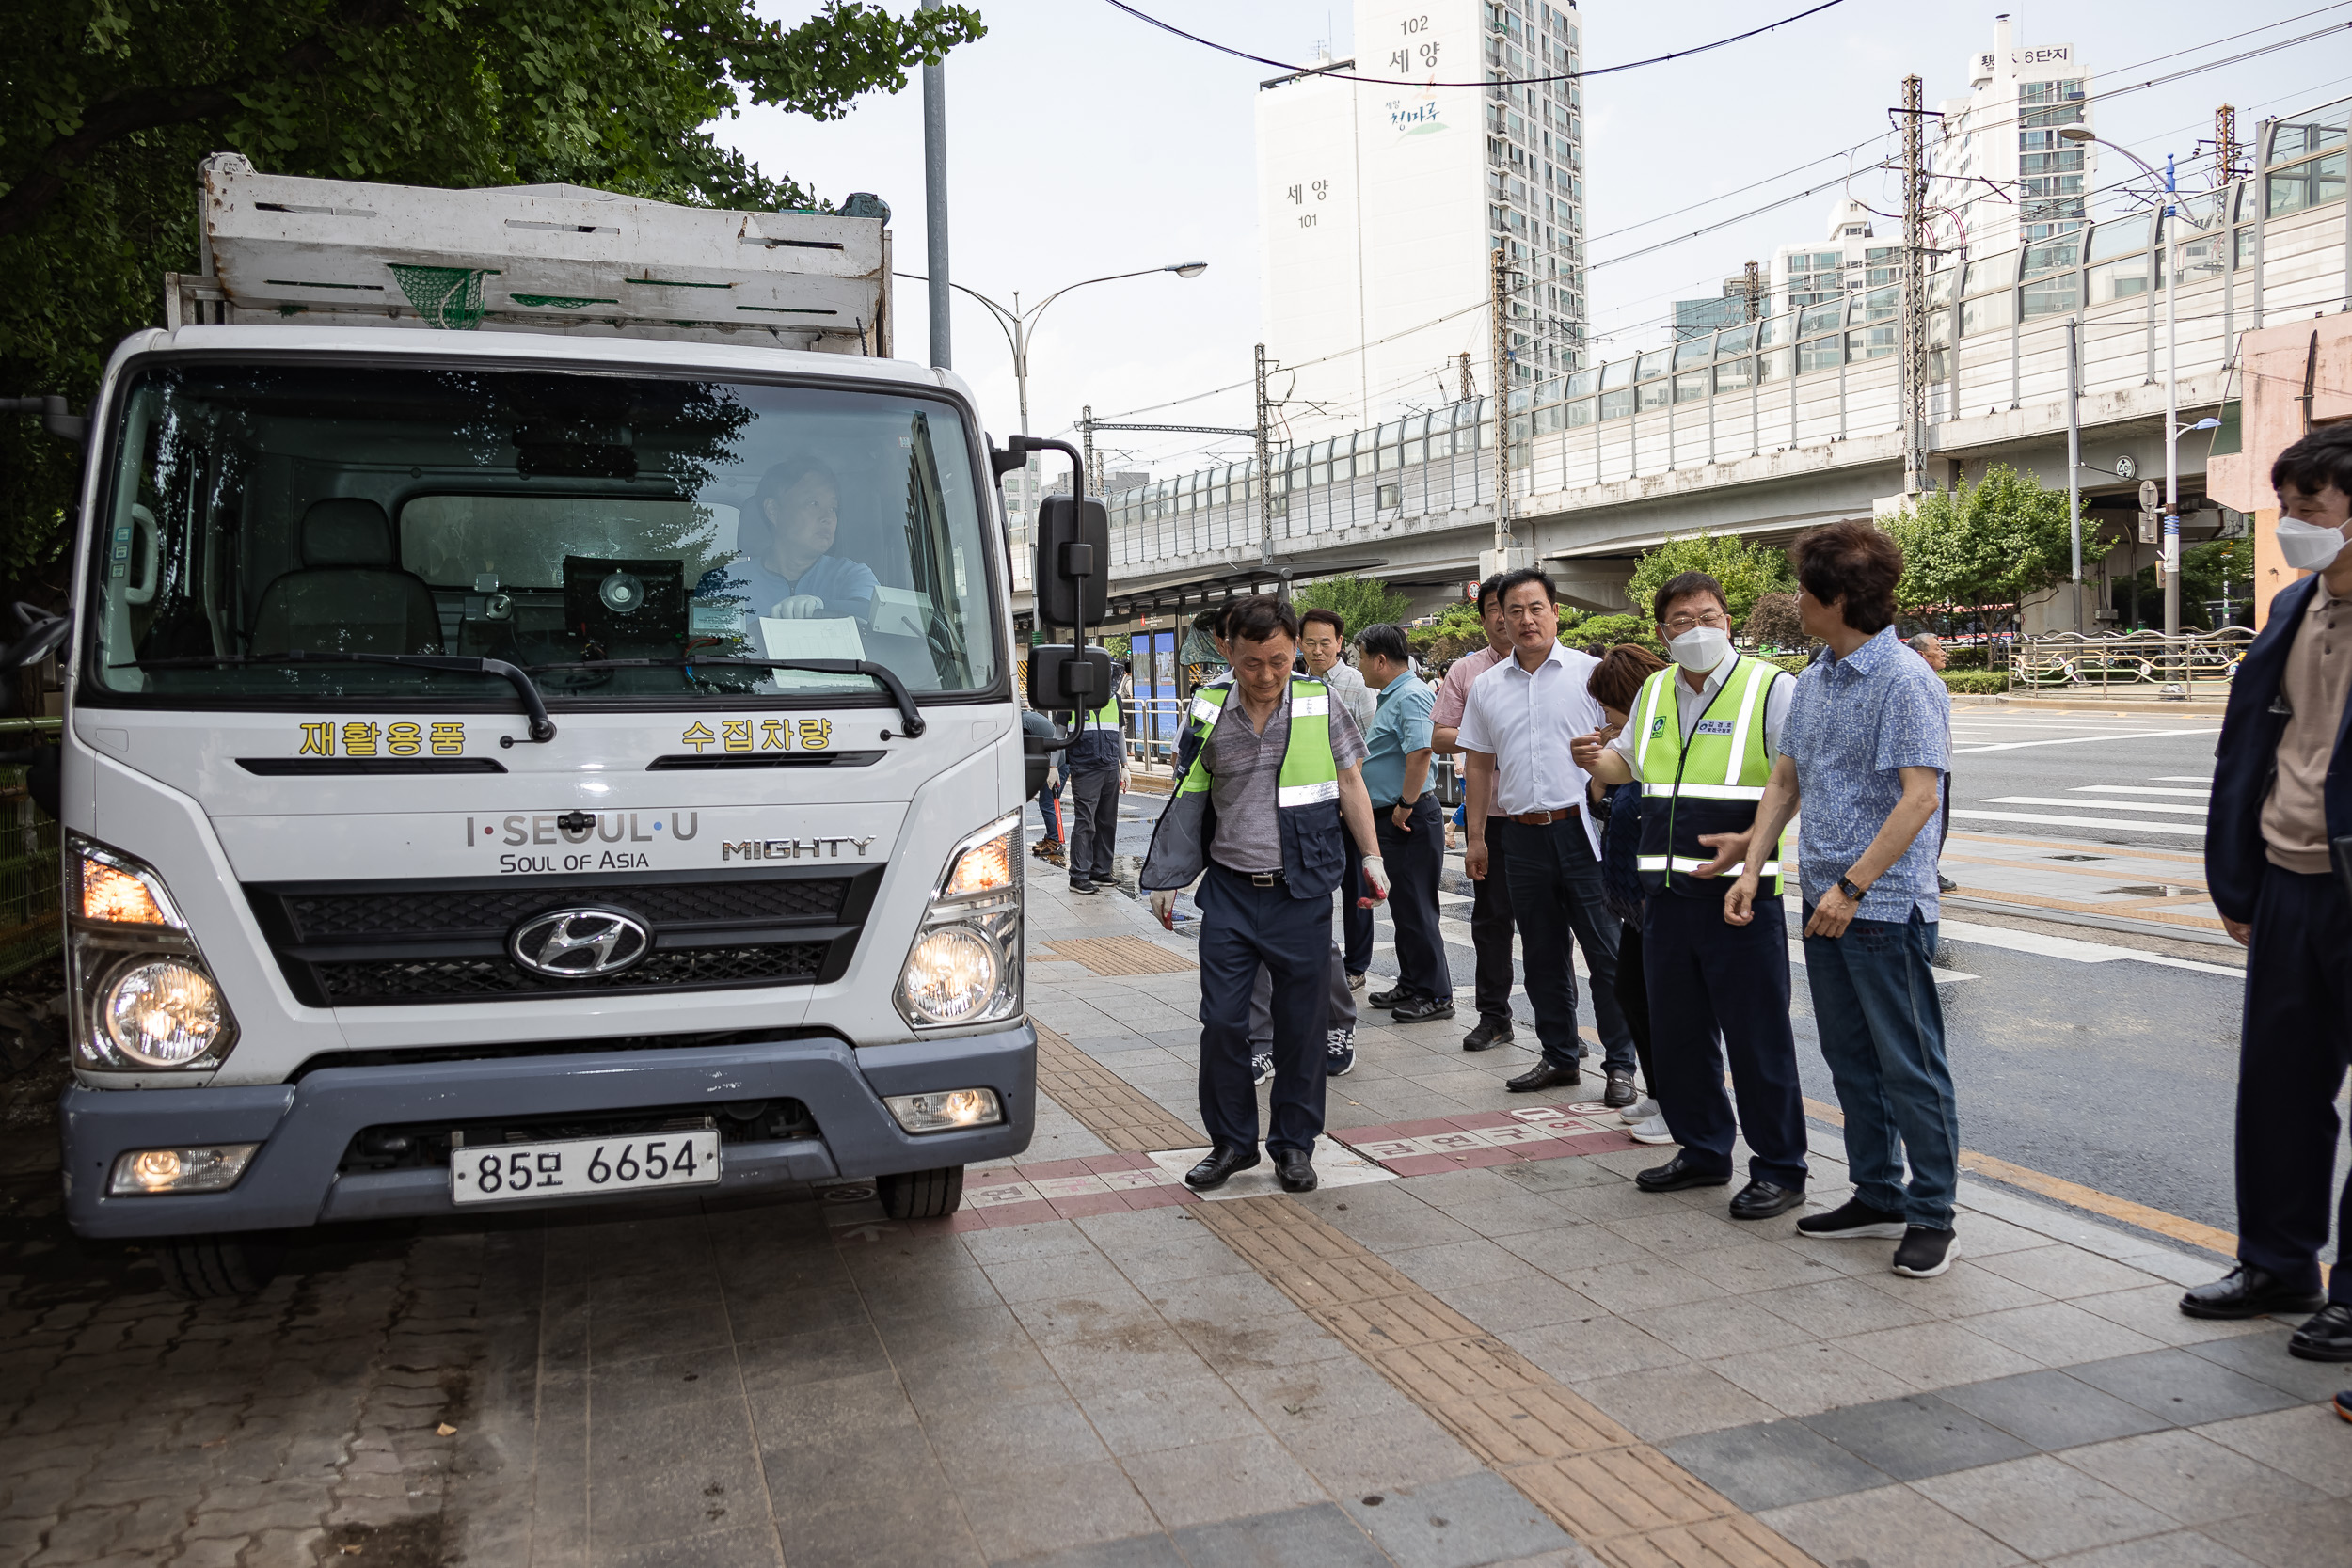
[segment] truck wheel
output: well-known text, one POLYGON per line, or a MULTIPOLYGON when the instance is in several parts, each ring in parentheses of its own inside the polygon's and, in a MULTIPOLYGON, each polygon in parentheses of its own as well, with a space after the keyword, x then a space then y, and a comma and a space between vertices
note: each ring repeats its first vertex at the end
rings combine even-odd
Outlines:
POLYGON ((155 1243, 154 1254, 168 1291, 183 1299, 201 1300, 240 1297, 257 1292, 275 1276, 285 1251, 283 1241, 258 1233, 181 1238, 155 1243))
POLYGON ((875 1188, 888 1216, 896 1220, 943 1217, 961 1207, 965 1168, 961 1165, 941 1169, 884 1175, 878 1178, 875 1188))

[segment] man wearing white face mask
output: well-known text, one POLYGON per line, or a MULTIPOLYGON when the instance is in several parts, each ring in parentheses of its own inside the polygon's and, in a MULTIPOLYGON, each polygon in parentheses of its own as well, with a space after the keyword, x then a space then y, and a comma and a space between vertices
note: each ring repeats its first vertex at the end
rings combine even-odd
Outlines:
POLYGON ((1639 871, 1645 894, 1642 955, 1651 1011, 1653 1093, 1681 1152, 1666 1164, 1637 1175, 1641 1190, 1660 1193, 1730 1182, 1734 1136, 1743 1131, 1752 1150, 1749 1181, 1729 1205, 1734 1219, 1765 1219, 1801 1205, 1807 1177, 1805 1128, 1789 1012, 1790 979, 1776 848, 1767 856, 1772 893, 1751 925, 1727 925, 1724 914, 1726 882, 1710 872, 1720 847, 1747 833, 1771 772, 1795 682, 1776 666, 1734 653, 1724 592, 1713 577, 1694 571, 1676 576, 1657 594, 1653 609, 1676 666, 1648 678, 1613 743, 1597 732, 1575 742, 1576 759, 1604 784, 1644 783, 1639 871), (1739 1105, 1737 1121, 1722 1085, 1726 1054, 1739 1105))
POLYGON ((2338 1261, 2323 1299, 2318 1255, 2328 1241, 2339 1124, 2334 1108, 2352 1053, 2352 430, 2340 426, 2311 434, 2282 452, 2270 474, 2281 507, 2276 540, 2288 567, 2316 574, 2280 591, 2234 676, 2219 741, 2205 853, 2209 890, 2232 937, 2249 947, 2236 1125, 2237 1266, 2226 1278, 2189 1291, 2179 1304, 2187 1316, 2240 1320, 2282 1312, 2314 1312, 2288 1341, 2291 1354, 2314 1361, 2352 1362, 2352 1265, 2342 1259, 2342 1239, 2352 1235, 2352 1180, 2337 1200, 2338 1261))

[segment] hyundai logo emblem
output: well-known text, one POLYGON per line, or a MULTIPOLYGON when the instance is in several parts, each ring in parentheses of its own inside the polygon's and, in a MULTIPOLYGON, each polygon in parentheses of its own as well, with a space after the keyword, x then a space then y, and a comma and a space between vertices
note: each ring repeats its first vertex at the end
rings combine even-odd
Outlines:
POLYGON ((516 963, 534 974, 561 979, 602 977, 621 973, 642 961, 652 949, 652 935, 640 918, 611 909, 579 908, 548 911, 518 925, 509 939, 509 951, 516 963))

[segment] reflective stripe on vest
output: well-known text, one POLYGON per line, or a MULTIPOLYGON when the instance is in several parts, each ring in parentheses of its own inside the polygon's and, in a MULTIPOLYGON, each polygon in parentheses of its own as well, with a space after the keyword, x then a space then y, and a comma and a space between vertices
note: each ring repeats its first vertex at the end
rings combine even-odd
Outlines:
MULTIPOLYGON (((1766 792, 1774 759, 1766 754, 1763 712, 1772 684, 1783 673, 1775 665, 1741 657, 1685 741, 1681 726, 1683 704, 1694 699, 1674 665, 1651 676, 1637 696, 1634 772, 1645 799, 1670 802, 1661 814, 1663 844, 1652 839, 1645 811, 1643 853, 1636 858, 1637 870, 1671 883, 1676 873, 1687 875, 1713 862, 1697 842, 1699 833, 1740 831, 1766 792)), ((1782 866, 1778 858, 1766 862, 1758 876, 1778 879, 1782 866)))
MULTIPOLYGON (((1336 800, 1338 768, 1329 742, 1327 689, 1320 682, 1295 678, 1290 684, 1290 718, 1284 752, 1278 778, 1278 807, 1290 808, 1336 800)), ((1207 792, 1212 780, 1205 747, 1233 687, 1203 688, 1194 695, 1193 721, 1201 747, 1179 789, 1185 793, 1207 792)))
MULTIPOLYGON (((1637 870, 1661 873, 1670 869, 1687 873, 1693 873, 1713 863, 1712 859, 1643 855, 1636 858, 1637 870)), ((1779 860, 1768 860, 1762 866, 1758 876, 1779 877, 1783 868, 1779 860)), ((1744 862, 1735 863, 1721 875, 1726 879, 1736 879, 1744 869, 1744 862)))
POLYGON ((1114 695, 1103 707, 1095 711, 1085 726, 1088 730, 1119 733, 1121 728, 1120 700, 1114 695))

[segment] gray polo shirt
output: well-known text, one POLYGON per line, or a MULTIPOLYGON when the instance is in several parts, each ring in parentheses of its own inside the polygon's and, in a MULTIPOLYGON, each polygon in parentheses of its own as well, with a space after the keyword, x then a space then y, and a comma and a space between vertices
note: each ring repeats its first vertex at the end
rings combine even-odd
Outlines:
MULTIPOLYGON (((1261 734, 1253 730, 1237 686, 1229 691, 1220 717, 1203 745, 1203 758, 1211 773, 1211 798, 1216 819, 1209 858, 1231 870, 1247 874, 1282 870, 1279 823, 1279 772, 1288 741, 1291 703, 1287 693, 1261 734)), ((1366 747, 1344 705, 1333 700, 1326 708, 1334 763, 1342 772, 1362 761, 1366 747)))

